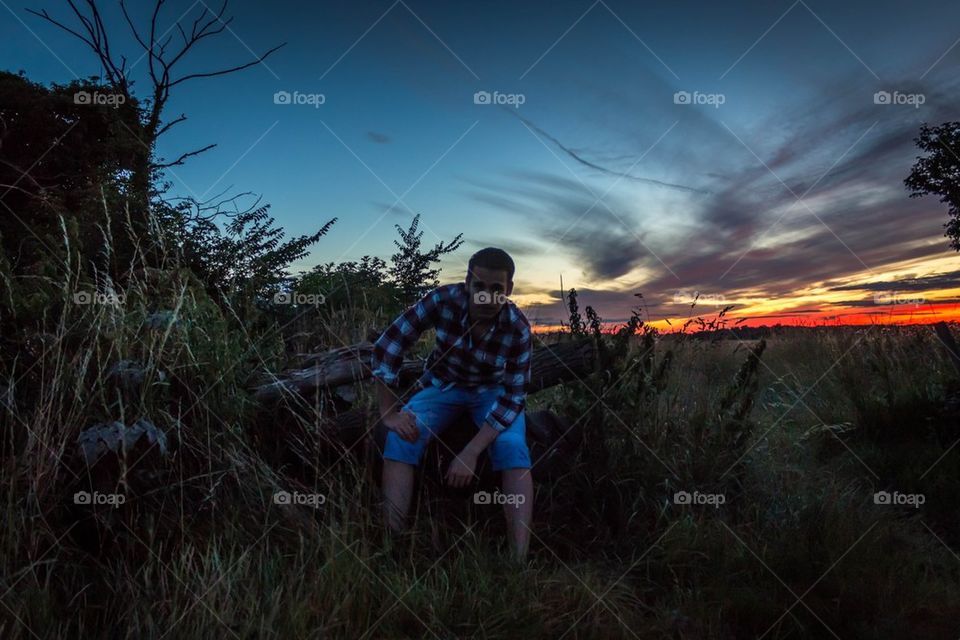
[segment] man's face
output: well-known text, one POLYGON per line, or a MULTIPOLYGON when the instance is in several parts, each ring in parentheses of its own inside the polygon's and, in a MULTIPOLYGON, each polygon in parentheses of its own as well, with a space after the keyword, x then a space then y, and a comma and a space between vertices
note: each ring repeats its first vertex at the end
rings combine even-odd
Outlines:
POLYGON ((469 297, 469 313, 472 322, 487 322, 492 320, 497 316, 506 300, 506 296, 512 293, 513 283, 508 279, 508 271, 475 266, 466 281, 469 297))

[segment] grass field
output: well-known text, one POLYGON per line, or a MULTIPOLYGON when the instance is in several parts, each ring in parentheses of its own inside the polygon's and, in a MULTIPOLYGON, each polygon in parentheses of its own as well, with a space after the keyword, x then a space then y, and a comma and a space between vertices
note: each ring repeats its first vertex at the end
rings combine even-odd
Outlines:
MULTIPOLYGON (((45 291, 63 311, 39 318, 44 330, 18 336, 25 360, 7 365, 0 411, 4 524, 0 536, 0 638, 230 638, 348 637, 353 638, 957 638, 960 633, 960 457, 956 373, 931 329, 923 327, 869 327, 796 332, 749 341, 648 333, 617 346, 609 335, 606 370, 530 397, 530 408, 550 408, 582 424, 587 442, 573 464, 552 482, 538 485, 529 562, 520 566, 506 555, 501 514, 494 505, 468 509, 469 518, 442 517, 423 499, 409 539, 386 540, 380 522, 380 498, 368 470, 349 456, 325 455, 322 447, 251 437, 249 425, 263 421, 246 388, 261 371, 284 364, 284 342, 275 331, 246 332, 188 283, 175 278, 158 289, 128 290, 124 305, 73 304, 70 291, 45 291), (140 440, 119 454, 108 452, 90 467, 76 441, 94 423, 117 420, 127 425, 147 417, 166 437, 166 454, 140 440), (325 501, 318 508, 275 503, 276 491, 320 493, 325 501), (295 465, 278 464, 266 449, 314 452, 295 465), (76 493, 122 495, 122 504, 77 504, 76 493), (143 365, 132 382, 111 367, 122 359, 143 365)), ((331 347, 355 339, 355 327, 383 319, 358 313, 328 326, 351 326, 328 340, 331 347)), ((361 390, 359 402, 373 402, 371 390, 361 390)))

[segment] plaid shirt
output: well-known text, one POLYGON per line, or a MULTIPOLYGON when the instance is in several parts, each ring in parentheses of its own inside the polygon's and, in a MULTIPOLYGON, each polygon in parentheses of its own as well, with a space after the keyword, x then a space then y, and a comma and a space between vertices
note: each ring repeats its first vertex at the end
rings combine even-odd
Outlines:
POLYGON ((529 323, 520 310, 509 300, 504 304, 494 324, 476 344, 470 334, 468 311, 469 293, 464 282, 437 287, 400 315, 375 342, 371 361, 372 375, 391 387, 396 385, 404 353, 415 344, 422 332, 431 327, 436 328, 436 345, 427 360, 424 372, 418 382, 422 385, 460 384, 466 386, 502 385, 502 390, 485 420, 498 432, 507 429, 524 409, 526 393, 525 386, 530 380, 532 345, 532 335, 529 323))

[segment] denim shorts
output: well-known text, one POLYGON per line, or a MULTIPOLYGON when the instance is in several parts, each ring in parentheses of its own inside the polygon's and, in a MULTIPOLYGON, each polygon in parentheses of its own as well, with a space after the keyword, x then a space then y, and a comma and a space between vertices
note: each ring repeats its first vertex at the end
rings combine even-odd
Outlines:
MULTIPOLYGON (((467 387, 451 384, 440 386, 428 385, 414 394, 400 410, 414 413, 420 436, 416 442, 407 442, 391 429, 387 431, 383 457, 417 466, 430 439, 438 435, 464 411, 468 412, 478 429, 482 426, 487 415, 495 404, 502 387, 497 385, 478 387, 467 387)), ((509 428, 499 433, 487 449, 494 471, 518 468, 531 469, 530 455, 526 442, 524 412, 520 412, 509 428)))

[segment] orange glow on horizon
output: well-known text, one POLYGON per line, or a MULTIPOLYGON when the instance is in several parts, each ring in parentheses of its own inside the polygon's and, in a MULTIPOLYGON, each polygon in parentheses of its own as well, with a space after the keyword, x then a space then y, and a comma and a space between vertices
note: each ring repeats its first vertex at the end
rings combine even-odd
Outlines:
MULTIPOLYGON (((748 316, 738 316, 731 312, 725 316, 725 328, 775 326, 822 327, 876 325, 903 325, 932 324, 938 322, 960 322, 960 304, 956 303, 943 304, 891 305, 868 311, 854 308, 843 308, 831 312, 797 313, 792 314, 788 311, 766 315, 748 316)), ((682 317, 672 317, 668 319, 652 320, 644 323, 666 333, 678 332, 689 319, 682 317)), ((550 333, 563 329, 559 324, 534 324, 531 329, 537 334, 550 333)), ((604 321, 602 329, 604 333, 614 332, 625 323, 604 321)), ((695 314, 690 318, 702 318, 706 323, 716 318, 719 312, 695 314)), ((687 327, 687 332, 698 331, 700 325, 692 323, 687 327)))

